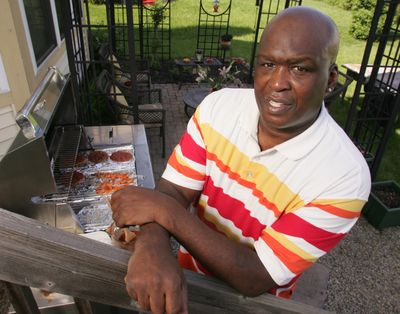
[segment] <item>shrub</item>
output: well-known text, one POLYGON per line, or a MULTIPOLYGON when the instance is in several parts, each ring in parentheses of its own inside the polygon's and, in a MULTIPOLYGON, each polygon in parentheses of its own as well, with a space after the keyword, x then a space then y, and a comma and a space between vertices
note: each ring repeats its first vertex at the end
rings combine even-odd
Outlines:
POLYGON ((350 27, 350 33, 354 38, 358 39, 363 40, 367 39, 370 31, 371 23, 373 16, 373 11, 370 11, 366 9, 361 9, 354 13, 353 12, 353 17, 351 26, 350 27))
MULTIPOLYGON (((101 5, 106 4, 106 0, 89 0, 89 3, 96 5, 101 5)), ((122 1, 121 0, 117 0, 113 2, 116 4, 121 4, 122 1)), ((136 4, 137 2, 138 1, 133 1, 133 4, 136 4)))
POLYGON ((106 4, 106 0, 89 0, 90 3, 96 5, 106 4))
MULTIPOLYGON (((365 4, 367 7, 354 12, 353 15, 352 23, 350 27, 350 33, 354 38, 363 40, 367 39, 370 31, 372 19, 373 19, 375 8, 375 4, 371 7, 367 4, 365 4)), ((379 19, 376 34, 381 35, 385 21, 387 9, 387 5, 386 4, 379 19)))
POLYGON ((337 6, 346 10, 352 10, 353 6, 355 2, 359 2, 359 0, 355 0, 351 1, 347 0, 321 0, 324 2, 328 4, 333 6, 337 6))

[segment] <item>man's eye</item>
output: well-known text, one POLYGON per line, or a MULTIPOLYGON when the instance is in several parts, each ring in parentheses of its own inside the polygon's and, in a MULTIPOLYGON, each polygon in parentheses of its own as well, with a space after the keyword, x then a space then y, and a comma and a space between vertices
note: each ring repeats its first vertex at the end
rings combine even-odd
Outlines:
POLYGON ((262 65, 266 68, 273 68, 274 66, 275 65, 271 62, 267 62, 262 65))
POLYGON ((300 66, 293 66, 292 69, 297 72, 303 73, 304 72, 308 72, 308 69, 304 67, 300 66))

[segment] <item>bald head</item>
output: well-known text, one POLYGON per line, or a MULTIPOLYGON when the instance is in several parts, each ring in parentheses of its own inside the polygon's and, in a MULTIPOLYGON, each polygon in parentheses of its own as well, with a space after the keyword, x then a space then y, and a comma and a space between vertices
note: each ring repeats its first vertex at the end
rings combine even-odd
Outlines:
POLYGON ((298 6, 286 9, 282 11, 274 17, 266 27, 262 37, 261 42, 268 40, 268 33, 279 31, 282 36, 294 36, 298 37, 303 45, 311 45, 319 46, 321 53, 326 53, 329 59, 331 64, 335 63, 339 48, 339 33, 335 23, 330 17, 317 10, 307 7, 298 6))

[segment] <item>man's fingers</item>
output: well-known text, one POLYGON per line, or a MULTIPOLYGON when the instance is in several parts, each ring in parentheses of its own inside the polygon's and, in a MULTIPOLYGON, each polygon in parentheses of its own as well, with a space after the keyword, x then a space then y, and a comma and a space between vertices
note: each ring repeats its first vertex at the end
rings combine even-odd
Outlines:
POLYGON ((166 313, 171 314, 180 313, 187 313, 187 301, 185 301, 187 298, 186 293, 184 287, 183 289, 181 288, 182 289, 177 289, 171 293, 167 294, 165 298, 165 307, 166 313), (186 312, 184 311, 185 307, 186 308, 186 312))
POLYGON ((125 275, 124 280, 126 287, 126 289, 128 294, 133 300, 137 301, 138 299, 137 293, 136 292, 133 288, 129 281, 129 279, 127 275, 126 277, 125 275))
POLYGON ((137 301, 140 307, 140 309, 148 311, 150 310, 150 302, 149 297, 147 293, 140 293, 140 292, 136 295, 138 295, 138 301, 137 301))
POLYGON ((163 294, 158 291, 156 293, 151 295, 150 298, 150 304, 151 312, 154 314, 163 314, 165 311, 165 299, 164 294, 163 294))
POLYGON ((183 303, 182 312, 180 313, 184 314, 188 314, 189 313, 188 306, 188 301, 187 286, 185 283, 183 287, 182 298, 182 305, 183 303))

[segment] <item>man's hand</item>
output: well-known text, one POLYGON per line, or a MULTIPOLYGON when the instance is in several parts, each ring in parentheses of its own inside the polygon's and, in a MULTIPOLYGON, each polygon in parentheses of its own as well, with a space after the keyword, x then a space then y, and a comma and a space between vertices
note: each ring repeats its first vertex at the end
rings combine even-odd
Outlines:
POLYGON ((159 226, 152 224, 144 227, 143 234, 139 235, 135 250, 128 263, 128 271, 125 279, 127 292, 139 305, 143 310, 151 310, 152 313, 165 313, 169 314, 176 313, 188 313, 187 304, 187 291, 186 284, 183 273, 176 259, 171 252, 167 237, 160 235, 164 232, 159 226))
POLYGON ((178 207, 180 211, 186 212, 185 207, 189 201, 178 194, 174 194, 175 189, 161 185, 167 192, 136 187, 129 187, 113 194, 111 201, 111 205, 113 213, 113 218, 117 226, 122 227, 128 225, 141 225, 141 230, 135 242, 135 249, 129 261, 127 274, 125 278, 127 292, 139 305, 144 310, 150 310, 154 313, 188 313, 187 306, 187 293, 186 284, 182 270, 171 250, 168 232, 160 226, 168 219, 178 207))
POLYGON ((152 222, 157 222, 157 218, 165 212, 165 206, 172 203, 176 202, 175 200, 163 193, 157 191, 139 187, 131 186, 112 194, 111 205, 113 213, 113 219, 118 227, 122 227, 128 225, 141 225, 152 222))

